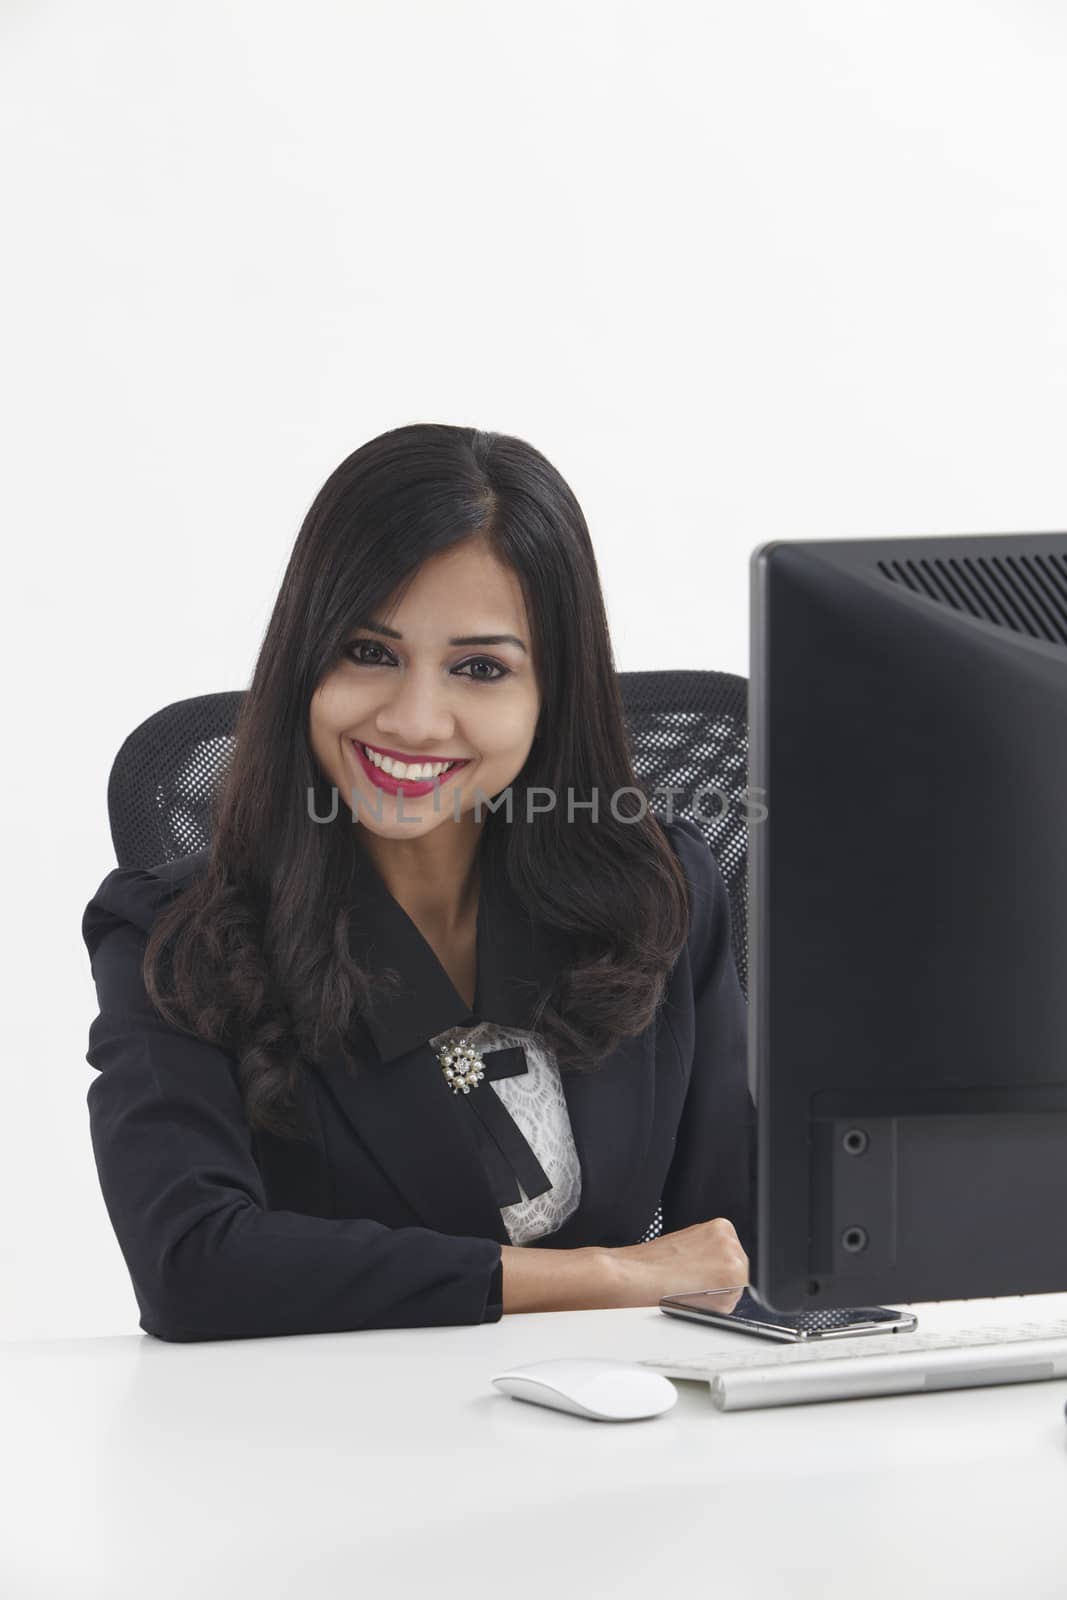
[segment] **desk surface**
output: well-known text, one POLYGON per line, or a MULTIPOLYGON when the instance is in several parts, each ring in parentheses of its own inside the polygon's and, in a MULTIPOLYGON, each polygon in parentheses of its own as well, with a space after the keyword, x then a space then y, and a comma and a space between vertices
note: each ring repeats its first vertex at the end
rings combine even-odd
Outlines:
MULTIPOLYGON (((7 1484, 0 1516, 0 1589, 9 1600, 245 1600, 330 1600, 502 1596, 515 1600, 683 1593, 821 1600, 927 1600, 949 1581, 969 1598, 1020 1593, 1033 1600, 1067 1595, 1067 1380, 721 1414, 704 1383, 678 1381, 679 1403, 664 1417, 610 1425, 511 1400, 488 1381, 505 1366, 558 1356, 679 1357, 743 1338, 641 1309, 506 1316, 494 1325, 175 1345, 145 1336, 0 1344, 0 1396, 7 1484)), ((1067 1317, 1067 1294, 916 1306, 922 1328, 1067 1317)))

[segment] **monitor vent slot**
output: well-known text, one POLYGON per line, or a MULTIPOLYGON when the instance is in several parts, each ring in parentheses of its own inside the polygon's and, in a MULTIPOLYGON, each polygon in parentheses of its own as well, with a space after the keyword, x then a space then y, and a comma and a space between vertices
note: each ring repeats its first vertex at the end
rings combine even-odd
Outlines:
POLYGON ((876 564, 882 575, 920 595, 983 620, 1046 642, 1067 646, 1067 551, 1060 553, 952 557, 880 561, 876 564))

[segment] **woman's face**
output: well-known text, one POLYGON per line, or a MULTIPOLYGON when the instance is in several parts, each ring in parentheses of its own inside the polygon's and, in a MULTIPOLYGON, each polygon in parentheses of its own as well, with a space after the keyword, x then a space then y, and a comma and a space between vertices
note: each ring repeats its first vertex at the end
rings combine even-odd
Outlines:
POLYGON ((395 610, 372 620, 380 626, 352 630, 341 662, 321 682, 311 701, 309 738, 325 776, 351 808, 354 789, 358 798, 357 821, 379 836, 410 839, 472 812, 477 799, 484 819, 486 802, 514 780, 527 760, 541 707, 524 604, 518 579, 475 538, 434 556, 422 565, 395 610), (438 777, 390 772, 389 767, 404 758, 409 763, 465 762, 438 777), (375 761, 393 752, 384 769, 364 755, 366 745, 378 752, 375 761))

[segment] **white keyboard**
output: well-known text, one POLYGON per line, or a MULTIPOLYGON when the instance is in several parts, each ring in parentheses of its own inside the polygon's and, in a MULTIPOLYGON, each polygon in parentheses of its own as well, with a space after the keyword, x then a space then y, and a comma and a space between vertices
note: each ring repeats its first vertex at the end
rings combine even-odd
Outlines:
POLYGON ((639 1362, 668 1377, 709 1382, 713 1404, 726 1410, 1061 1378, 1067 1378, 1067 1321, 991 1326, 945 1332, 904 1332, 882 1335, 864 1335, 845 1340, 771 1346, 761 1340, 761 1348, 709 1350, 694 1359, 662 1361, 647 1358, 639 1362))

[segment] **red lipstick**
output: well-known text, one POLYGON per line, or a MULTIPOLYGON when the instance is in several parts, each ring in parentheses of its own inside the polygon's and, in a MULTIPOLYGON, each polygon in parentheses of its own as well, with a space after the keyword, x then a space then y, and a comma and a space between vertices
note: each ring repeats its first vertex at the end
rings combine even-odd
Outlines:
MULTIPOLYGON (((389 794, 399 794, 413 798, 432 793, 436 786, 444 786, 454 774, 469 764, 468 760, 457 761, 446 771, 429 780, 398 779, 375 766, 365 755, 362 744, 350 738, 348 742, 360 767, 374 785, 389 794)), ((446 758, 424 757, 428 761, 446 758)), ((382 751, 383 755, 393 753, 388 751, 382 751)), ((406 759, 398 755, 396 759, 406 759)))

